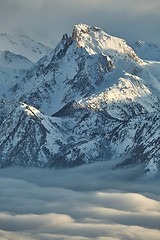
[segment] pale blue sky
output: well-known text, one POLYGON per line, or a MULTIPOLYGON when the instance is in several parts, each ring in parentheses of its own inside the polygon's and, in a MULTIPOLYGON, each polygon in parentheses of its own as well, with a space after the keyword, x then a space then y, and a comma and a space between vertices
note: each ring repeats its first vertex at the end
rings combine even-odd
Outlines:
POLYGON ((0 32, 13 32, 17 30, 27 32, 28 34, 40 37, 44 40, 48 35, 50 39, 53 39, 53 42, 57 43, 61 37, 63 33, 71 32, 74 25, 78 23, 85 23, 94 26, 98 26, 100 27, 109 34, 124 38, 129 42, 136 40, 142 40, 160 42, 160 29, 159 25, 160 21, 160 16, 159 12, 160 8, 160 0, 96 0, 24 0, 0 0, 0 32))

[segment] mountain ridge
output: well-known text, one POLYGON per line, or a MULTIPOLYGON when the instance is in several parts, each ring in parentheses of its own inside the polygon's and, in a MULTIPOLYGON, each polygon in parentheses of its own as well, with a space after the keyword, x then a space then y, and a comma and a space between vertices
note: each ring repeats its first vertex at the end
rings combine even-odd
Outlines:
POLYGON ((34 63, 42 57, 47 54, 51 51, 51 48, 41 43, 34 40, 25 34, 18 34, 0 33, 0 50, 3 51, 7 50, 16 54, 21 55, 27 58, 34 63))
POLYGON ((56 48, 37 62, 14 87, 9 90, 10 94, 8 100, 15 102, 11 108, 6 107, 1 109, 8 111, 8 117, 4 118, 0 127, 2 140, 0 145, 1 159, 1 167, 10 166, 21 165, 21 158, 24 160, 23 165, 29 166, 50 167, 70 167, 77 166, 81 164, 90 163, 97 161, 108 161, 113 160, 113 167, 131 166, 137 164, 143 165, 143 172, 149 175, 157 173, 160 169, 159 118, 160 102, 157 87, 160 83, 158 72, 159 63, 155 66, 148 62, 143 61, 125 41, 109 35, 99 28, 95 27, 91 27, 85 24, 79 24, 74 27, 71 37, 65 33, 56 48), (15 115, 19 124, 13 128, 15 115), (6 129, 8 129, 9 138, 6 138, 6 129), (24 155, 17 154, 17 150, 24 153, 24 155), (21 107, 20 110, 16 110, 19 103, 21 107))

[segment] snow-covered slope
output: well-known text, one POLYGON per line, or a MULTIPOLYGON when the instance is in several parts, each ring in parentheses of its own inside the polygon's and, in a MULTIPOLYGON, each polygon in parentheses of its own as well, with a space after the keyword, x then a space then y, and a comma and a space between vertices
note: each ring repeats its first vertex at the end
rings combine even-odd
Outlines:
POLYGON ((46 114, 51 115, 57 111, 70 101, 79 100, 83 97, 89 96, 106 84, 107 78, 107 73, 112 70, 114 66, 110 59, 100 53, 95 55, 91 55, 87 52, 85 48, 81 48, 77 49, 76 44, 72 39, 68 38, 66 40, 62 40, 60 44, 61 48, 59 50, 59 45, 57 48, 52 54, 51 60, 49 56, 46 60, 45 58, 41 60, 37 63, 36 68, 31 70, 26 76, 23 80, 23 86, 21 83, 16 85, 12 90, 13 95, 15 100, 19 99, 37 107, 42 110, 46 114))
POLYGON ((125 68, 125 64, 127 68, 128 67, 136 62, 141 64, 141 61, 131 47, 129 47, 124 39, 117 38, 110 35, 104 32, 104 31, 97 27, 91 27, 87 25, 83 24, 75 25, 75 26, 73 30, 72 37, 77 43, 77 47, 81 47, 86 49, 90 54, 95 54, 99 52, 103 54, 108 55, 113 61, 117 68, 118 67, 125 68))
POLYGON ((72 106, 67 106, 57 113, 55 116, 63 118, 63 123, 68 129, 68 138, 66 150, 65 152, 61 152, 61 156, 63 156, 63 161, 68 160, 69 162, 78 160, 82 162, 90 163, 96 161, 108 161, 112 159, 112 164, 113 168, 117 167, 130 166, 136 164, 144 166, 144 169, 147 174, 153 174, 160 169, 159 157, 160 155, 160 134, 159 129, 160 125, 159 120, 159 112, 155 112, 140 114, 127 120, 120 120, 112 117, 109 113, 102 110, 90 109, 83 108, 82 106, 74 103, 72 106))
POLYGON ((139 57, 145 60, 154 61, 160 61, 160 44, 150 42, 138 41, 136 42, 135 42, 132 46, 135 51, 139 57))
POLYGON ((154 66, 152 62, 145 62, 138 57, 132 48, 128 46, 124 40, 113 37, 107 34, 100 29, 95 27, 91 27, 84 24, 79 24, 74 27, 72 35, 69 37, 65 34, 55 49, 38 61, 35 66, 28 70, 22 80, 10 89, 7 101, 13 101, 13 106, 4 103, 3 114, 5 109, 6 118, 1 125, 1 142, 0 146, 1 158, 1 166, 14 165, 26 165, 60 167, 68 167, 98 161, 112 160, 112 167, 121 167, 125 165, 139 164, 143 166, 143 171, 148 172, 155 172, 159 171, 160 165, 160 143, 159 120, 160 102, 159 97, 160 83, 158 65, 154 66))
POLYGON ((50 48, 30 38, 24 34, 15 34, 13 35, 5 33, 1 33, 0 36, 0 49, 1 51, 5 51, 7 50, 16 54, 24 56, 34 62, 38 61, 39 59, 50 52, 51 50, 50 48))
POLYGON ((23 84, 18 84, 11 90, 15 100, 18 99, 36 107, 46 114, 52 115, 69 102, 76 101, 80 101, 84 102, 86 97, 93 99, 94 105, 100 102, 109 107, 114 116, 118 114, 121 119, 120 113, 126 117, 130 115, 132 116, 131 112, 136 114, 159 109, 159 101, 156 96, 157 82, 147 68, 145 63, 136 56, 134 52, 123 40, 112 37, 110 37, 100 29, 94 28, 84 25, 79 25, 74 27, 72 37, 64 35, 57 47, 50 55, 43 58, 38 62, 35 68, 28 72, 23 80, 23 84), (103 38, 103 47, 99 46, 103 38), (124 73, 125 70, 130 73, 124 73), (80 32, 80 27, 83 30, 80 32), (123 42, 123 47, 121 48, 123 42))
POLYGON ((0 167, 20 165, 23 166, 43 166, 48 165, 48 161, 53 157, 52 155, 57 153, 61 145, 64 144, 64 137, 61 133, 58 128, 50 117, 45 116, 36 109, 26 104, 20 103, 6 119, 1 125, 0 156, 0 167))
POLYGON ((30 69, 34 65, 31 61, 24 57, 20 55, 18 55, 8 51, 0 51, 0 99, 2 99, 5 97, 7 97, 8 91, 11 87, 12 87, 22 79, 28 69, 30 69))

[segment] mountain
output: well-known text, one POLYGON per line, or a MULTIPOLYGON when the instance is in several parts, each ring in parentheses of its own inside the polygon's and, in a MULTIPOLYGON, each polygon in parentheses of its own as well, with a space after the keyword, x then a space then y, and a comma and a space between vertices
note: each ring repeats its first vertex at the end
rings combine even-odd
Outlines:
POLYGON ((0 50, 2 51, 6 51, 6 50, 14 53, 20 55, 24 56, 33 62, 35 62, 39 60, 42 57, 50 52, 51 50, 48 46, 44 46, 43 44, 32 39, 26 35, 24 34, 12 34, 14 35, 7 33, 1 33, 0 36, 0 50))
POLYGON ((30 69, 33 65, 33 63, 31 61, 24 57, 20 55, 18 55, 8 51, 0 51, 0 89, 1 89, 0 93, 0 97, 1 99, 5 96, 7 95, 8 90, 12 87, 18 82, 19 82, 19 79, 23 77, 28 69, 30 69))
POLYGON ((138 42, 135 42, 132 46, 134 50, 138 55, 140 57, 143 59, 151 61, 160 61, 160 44, 156 43, 140 41, 136 41, 138 42))
POLYGON ((9 89, 9 93, 7 99, 3 102, 0 131, 1 138, 0 147, 0 167, 23 165, 24 166, 54 167, 59 168, 76 166, 82 164, 91 163, 97 161, 110 161, 113 169, 137 165, 142 168, 142 173, 150 174, 154 174, 160 170, 160 143, 159 120, 160 102, 159 98, 160 84, 160 78, 158 72, 159 62, 154 63, 143 61, 124 40, 109 35, 99 28, 90 26, 83 24, 75 25, 71 37, 65 33, 55 49, 41 59, 25 73, 21 80, 9 89))
POLYGON ((44 115, 34 108, 25 104, 21 103, 20 105, 16 107, 13 112, 11 112, 1 126, 2 132, 1 144, 0 145, 1 151, 0 155, 2 160, 1 161, 0 166, 3 167, 10 165, 10 164, 14 165, 31 166, 29 165, 38 166, 45 166, 50 158, 52 157, 51 153, 58 151, 60 145, 64 143, 63 136, 57 127, 55 126, 53 121, 51 117, 44 116, 44 115))
POLYGON ((0 51, 0 102, 0 123, 4 120, 7 115, 7 112, 9 108, 12 110, 12 101, 10 101, 10 95, 9 90, 16 84, 20 82, 20 81, 26 73, 28 69, 32 68, 34 65, 32 62, 25 57, 8 51, 0 51), (4 101, 9 101, 9 107, 4 107, 4 101))
POLYGON ((1 33, 0 36, 0 101, 1 99, 0 108, 0 123, 4 120, 8 113, 8 109, 12 110, 13 101, 10 101, 10 96, 9 89, 10 89, 16 84, 20 82, 26 73, 27 70, 33 68, 35 62, 48 53, 52 50, 48 47, 42 44, 33 40, 26 35, 24 34, 15 34, 13 35, 5 33, 1 33), (4 101, 8 101, 7 107, 4 107, 4 101))

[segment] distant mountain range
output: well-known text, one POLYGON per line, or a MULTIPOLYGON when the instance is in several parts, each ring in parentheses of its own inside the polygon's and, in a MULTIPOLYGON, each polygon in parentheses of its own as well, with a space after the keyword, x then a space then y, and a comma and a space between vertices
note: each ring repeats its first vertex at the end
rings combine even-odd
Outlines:
POLYGON ((132 46, 135 51, 138 55, 140 57, 143 59, 153 61, 160 61, 160 44, 158 44, 150 42, 149 42, 138 41, 134 43, 133 46, 132 46))
POLYGON ((51 48, 47 46, 44 46, 43 44, 32 39, 28 36, 24 34, 15 34, 1 33, 0 36, 0 50, 2 51, 6 51, 6 50, 14 53, 20 55, 24 56, 33 62, 35 62, 45 55, 49 53, 51 50, 51 48))
POLYGON ((110 161, 112 168, 122 168, 138 165, 142 170, 142 174, 155 175, 160 169, 160 73, 160 46, 155 44, 138 42, 131 47, 127 45, 126 41, 109 35, 99 28, 83 24, 75 25, 71 36, 64 34, 57 47, 53 50, 22 35, 23 36, 12 36, 4 34, 0 34, 0 101, 0 167, 19 166, 30 166, 64 168, 101 161, 110 161))

